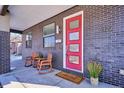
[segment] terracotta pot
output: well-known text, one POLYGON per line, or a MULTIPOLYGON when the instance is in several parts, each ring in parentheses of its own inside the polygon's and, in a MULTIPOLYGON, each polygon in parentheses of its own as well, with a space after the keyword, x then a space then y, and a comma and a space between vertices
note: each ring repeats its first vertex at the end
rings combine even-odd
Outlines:
POLYGON ((97 86, 99 82, 98 78, 91 77, 90 80, 91 84, 96 86, 96 84, 97 86))

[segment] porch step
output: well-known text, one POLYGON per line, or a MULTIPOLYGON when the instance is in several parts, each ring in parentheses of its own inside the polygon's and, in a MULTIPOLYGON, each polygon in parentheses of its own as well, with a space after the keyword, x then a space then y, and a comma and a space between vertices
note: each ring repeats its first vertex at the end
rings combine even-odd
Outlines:
POLYGON ((4 87, 2 88, 24 88, 24 87, 15 77, 11 75, 12 76, 6 76, 0 77, 0 81, 2 86, 4 87))
POLYGON ((11 71, 16 70, 16 67, 11 67, 10 69, 11 71))

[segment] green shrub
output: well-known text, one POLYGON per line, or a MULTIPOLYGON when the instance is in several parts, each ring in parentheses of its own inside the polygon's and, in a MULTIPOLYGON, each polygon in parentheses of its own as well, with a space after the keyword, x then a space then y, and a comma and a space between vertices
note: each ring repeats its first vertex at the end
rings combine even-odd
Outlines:
POLYGON ((89 65, 87 66, 90 77, 97 78, 98 78, 103 68, 101 64, 100 64, 95 61, 91 61, 87 64, 89 65))

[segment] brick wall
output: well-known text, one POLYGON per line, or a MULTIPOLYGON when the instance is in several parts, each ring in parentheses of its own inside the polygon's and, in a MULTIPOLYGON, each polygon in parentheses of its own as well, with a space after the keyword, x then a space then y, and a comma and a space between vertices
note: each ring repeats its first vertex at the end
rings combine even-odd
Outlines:
POLYGON ((52 22, 54 22, 58 25, 59 25, 62 32, 58 35, 56 35, 56 39, 62 39, 63 37, 63 17, 65 17, 72 14, 82 10, 84 11, 84 76, 88 77, 87 70, 87 65, 88 61, 92 59, 94 60, 98 59, 100 63, 104 66, 104 69, 102 74, 100 77, 100 81, 101 81, 115 85, 122 87, 124 87, 124 76, 119 74, 119 70, 122 69, 124 69, 124 37, 124 6, 76 6, 58 15, 44 21, 28 29, 23 32, 23 57, 25 57, 29 55, 31 55, 32 51, 41 51, 45 56, 50 49, 53 53, 54 57, 53 63, 53 67, 59 69, 64 70, 63 67, 63 56, 62 43, 58 44, 57 43, 55 48, 43 48, 42 28, 43 26, 52 22), (33 44, 32 48, 25 49, 25 34, 30 31, 33 33, 33 44))
MULTIPOLYGON (((84 23, 85 21, 84 27, 85 31, 84 38, 84 48, 85 69, 86 69, 86 66, 89 59, 96 59, 100 60, 100 63, 104 66, 104 70, 101 76, 100 80, 104 82, 119 86, 124 87, 124 76, 119 74, 119 70, 122 69, 124 69, 124 6, 102 6, 98 7, 94 6, 88 6, 88 10, 86 14, 85 12, 84 23)), ((85 70, 85 76, 86 74, 87 76, 87 71, 85 70)))
POLYGON ((6 73, 10 71, 10 33, 8 32, 0 31, 0 74, 6 73))

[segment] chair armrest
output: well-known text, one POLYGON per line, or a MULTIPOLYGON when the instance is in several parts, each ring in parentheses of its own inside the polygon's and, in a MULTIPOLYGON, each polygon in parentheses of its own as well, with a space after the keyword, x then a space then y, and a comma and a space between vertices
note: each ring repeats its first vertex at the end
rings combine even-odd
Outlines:
POLYGON ((44 60, 40 61, 41 63, 48 62, 50 61, 48 60, 44 60))
POLYGON ((47 58, 40 58, 41 62, 43 60, 47 60, 47 58))

